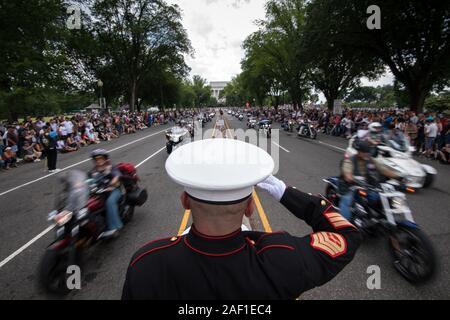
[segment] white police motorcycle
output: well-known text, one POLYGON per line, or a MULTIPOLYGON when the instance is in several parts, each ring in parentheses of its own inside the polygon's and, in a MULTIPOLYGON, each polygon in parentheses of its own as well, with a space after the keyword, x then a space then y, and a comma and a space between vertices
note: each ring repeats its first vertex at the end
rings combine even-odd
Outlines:
MULTIPOLYGON (((397 136, 397 140, 389 139, 385 142, 377 146, 377 160, 382 162, 387 167, 405 177, 405 182, 407 187, 414 189, 428 188, 432 185, 437 174, 437 170, 431 166, 420 163, 413 158, 412 153, 416 150, 410 144, 407 138, 404 136, 397 136)), ((354 135, 350 140, 345 157, 348 158, 356 154, 357 152, 354 148, 354 142, 358 139, 358 135, 354 135)))
POLYGON ((182 144, 185 138, 189 136, 190 130, 184 127, 176 126, 166 131, 166 137, 167 141, 166 146, 166 150, 169 155, 174 151, 172 150, 181 144, 182 144))
POLYGON ((272 130, 271 121, 269 120, 261 120, 258 125, 258 131, 262 133, 268 139, 272 138, 271 137, 272 130))

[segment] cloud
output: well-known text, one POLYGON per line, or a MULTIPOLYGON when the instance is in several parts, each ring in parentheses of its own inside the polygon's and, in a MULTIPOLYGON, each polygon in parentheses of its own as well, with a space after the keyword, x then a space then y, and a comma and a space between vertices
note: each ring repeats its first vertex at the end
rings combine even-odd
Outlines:
POLYGON ((231 80, 232 77, 241 72, 240 64, 244 53, 241 47, 243 42, 249 34, 257 30, 254 20, 263 18, 265 14, 264 9, 264 0, 168 0, 169 3, 178 4, 183 13, 183 24, 187 31, 195 52, 194 58, 188 57, 185 59, 192 70, 191 75, 200 75, 210 81, 221 80, 231 80))

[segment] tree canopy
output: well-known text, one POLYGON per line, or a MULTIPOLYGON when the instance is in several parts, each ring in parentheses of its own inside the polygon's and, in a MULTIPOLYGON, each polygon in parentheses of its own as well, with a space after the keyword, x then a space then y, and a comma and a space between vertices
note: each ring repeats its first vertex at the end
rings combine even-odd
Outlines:
POLYGON ((265 97, 271 93, 288 91, 292 104, 299 107, 312 87, 323 93, 327 100, 328 107, 332 108, 334 100, 344 98, 350 91, 359 86, 361 77, 376 79, 388 68, 395 77, 395 91, 400 105, 419 111, 423 109, 427 97, 435 90, 442 90, 450 84, 450 1, 383 0, 376 2, 381 11, 381 29, 368 29, 367 22, 370 17, 368 9, 373 3, 368 0, 313 0, 309 1, 295 0, 268 0, 266 4, 266 19, 257 23, 259 29, 248 37, 244 44, 245 56, 242 62, 242 88, 250 88, 249 93, 256 97, 265 97))

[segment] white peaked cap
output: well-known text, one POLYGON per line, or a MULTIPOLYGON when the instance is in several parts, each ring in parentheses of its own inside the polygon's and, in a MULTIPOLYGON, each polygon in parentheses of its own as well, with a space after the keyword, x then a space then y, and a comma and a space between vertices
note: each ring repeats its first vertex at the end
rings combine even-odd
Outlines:
POLYGON ((207 139, 184 145, 173 152, 166 162, 166 170, 169 176, 177 183, 185 187, 185 191, 191 196, 200 200, 211 202, 231 202, 243 199, 251 195, 254 186, 268 178, 273 172, 275 165, 271 156, 264 150, 254 145, 242 141, 227 139, 207 139))

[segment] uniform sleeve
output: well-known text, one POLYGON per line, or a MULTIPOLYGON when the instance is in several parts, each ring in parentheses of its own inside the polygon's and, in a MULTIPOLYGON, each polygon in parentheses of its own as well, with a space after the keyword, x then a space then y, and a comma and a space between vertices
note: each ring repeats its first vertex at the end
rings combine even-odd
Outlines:
POLYGON ((130 268, 129 266, 127 273, 125 282, 123 287, 121 300, 133 300, 130 283, 130 268))
POLYGON ((303 291, 322 285, 335 277, 346 265, 352 261, 361 241, 361 237, 357 228, 340 215, 337 209, 325 201, 317 197, 306 194, 290 187, 286 189, 281 202, 287 209, 297 217, 305 221, 313 230, 312 234, 302 238, 292 237, 291 242, 295 249, 300 253, 295 256, 298 258, 303 280, 303 291))

